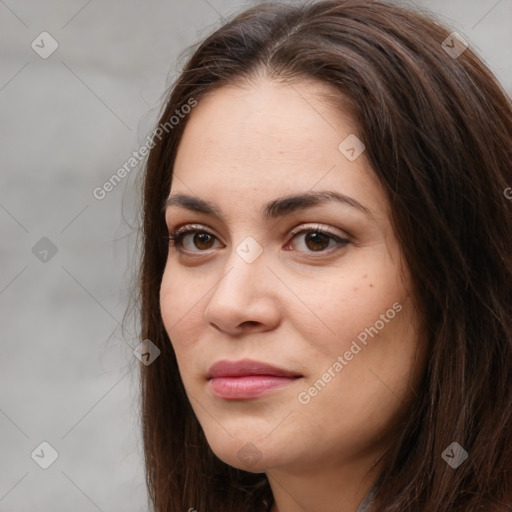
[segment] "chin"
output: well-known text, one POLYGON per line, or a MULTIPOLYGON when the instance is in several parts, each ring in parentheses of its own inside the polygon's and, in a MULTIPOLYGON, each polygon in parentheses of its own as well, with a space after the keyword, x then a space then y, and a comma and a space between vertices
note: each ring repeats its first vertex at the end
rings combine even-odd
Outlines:
POLYGON ((221 460, 229 465, 242 470, 254 473, 260 473, 264 472, 269 468, 281 465, 282 461, 282 456, 271 443, 263 441, 259 442, 253 442, 249 440, 228 437, 221 442, 211 442, 207 439, 210 446, 215 455, 221 460))

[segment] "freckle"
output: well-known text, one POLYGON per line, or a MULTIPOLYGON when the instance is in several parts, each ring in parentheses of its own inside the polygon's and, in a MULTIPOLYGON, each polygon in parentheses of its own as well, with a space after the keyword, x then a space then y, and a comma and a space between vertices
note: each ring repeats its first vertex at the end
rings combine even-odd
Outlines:
POLYGON ((375 287, 374 286, 371 282, 369 286, 371 287, 375 287))

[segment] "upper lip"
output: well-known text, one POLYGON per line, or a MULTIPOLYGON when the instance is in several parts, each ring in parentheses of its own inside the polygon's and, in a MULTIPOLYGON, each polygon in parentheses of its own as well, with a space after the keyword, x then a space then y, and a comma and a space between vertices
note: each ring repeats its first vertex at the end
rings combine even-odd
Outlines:
POLYGON ((301 375, 296 372, 289 371, 263 362, 249 359, 244 359, 237 361, 221 360, 213 364, 210 368, 207 375, 208 379, 220 377, 237 377, 251 375, 265 375, 285 377, 300 377, 301 375))

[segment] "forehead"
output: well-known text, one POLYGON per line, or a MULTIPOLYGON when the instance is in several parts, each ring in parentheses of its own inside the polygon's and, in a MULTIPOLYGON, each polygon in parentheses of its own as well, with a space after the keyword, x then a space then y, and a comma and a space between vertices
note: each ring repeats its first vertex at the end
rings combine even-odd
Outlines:
POLYGON ((215 194, 220 197, 235 199, 239 195, 251 194, 251 197, 273 197, 288 192, 300 192, 317 189, 331 189, 371 203, 382 200, 382 192, 363 152, 356 160, 350 161, 339 149, 340 143, 357 132, 354 120, 340 109, 335 108, 333 101, 326 101, 323 95, 332 91, 321 83, 309 82, 288 84, 263 79, 248 87, 224 86, 202 99, 190 114, 177 153, 173 171, 172 192, 192 193, 199 196, 215 194))
POLYGON ((220 158, 223 153, 228 157, 242 158, 244 154, 253 156, 249 164, 283 155, 300 158, 311 154, 312 149, 336 156, 339 139, 345 132, 349 133, 357 131, 350 118, 336 110, 319 95, 327 91, 326 86, 316 82, 294 83, 281 83, 265 79, 261 79, 250 86, 242 87, 230 85, 222 87, 203 98, 190 114, 179 148, 176 160, 176 166, 180 165, 183 152, 187 152, 187 158, 193 156, 191 151, 185 151, 193 146, 199 157, 207 153, 216 158, 220 158))

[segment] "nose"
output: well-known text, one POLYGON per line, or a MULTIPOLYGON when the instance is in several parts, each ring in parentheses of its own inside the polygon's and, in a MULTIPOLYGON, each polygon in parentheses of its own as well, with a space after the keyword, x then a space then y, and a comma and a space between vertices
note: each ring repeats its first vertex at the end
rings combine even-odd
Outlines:
POLYGON ((213 289, 204 311, 204 319, 212 328, 229 335, 235 336, 249 332, 262 332, 274 329, 280 324, 280 312, 278 298, 280 283, 278 278, 267 266, 267 260, 264 256, 265 251, 252 262, 247 261, 234 250, 231 256, 226 262, 225 271, 213 289))

